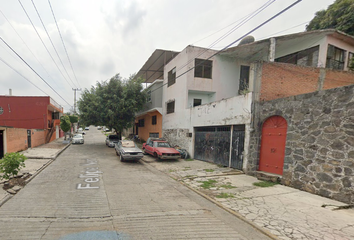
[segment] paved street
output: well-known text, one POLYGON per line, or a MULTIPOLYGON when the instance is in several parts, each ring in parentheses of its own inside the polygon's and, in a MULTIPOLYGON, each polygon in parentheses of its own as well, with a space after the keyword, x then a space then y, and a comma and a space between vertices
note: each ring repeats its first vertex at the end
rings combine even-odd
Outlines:
POLYGON ((72 145, 11 199, 0 208, 0 223, 1 239, 172 239, 267 239, 267 237, 248 224, 223 210, 154 168, 140 163, 123 163, 119 162, 114 150, 105 146, 103 134, 92 127, 85 137, 85 145, 72 145))

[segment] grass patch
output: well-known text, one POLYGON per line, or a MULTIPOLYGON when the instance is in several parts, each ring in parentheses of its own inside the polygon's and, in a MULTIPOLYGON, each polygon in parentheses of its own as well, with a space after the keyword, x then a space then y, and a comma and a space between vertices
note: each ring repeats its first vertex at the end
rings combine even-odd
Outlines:
POLYGON ((278 183, 266 181, 260 181, 262 182, 257 182, 253 183, 254 186, 263 187, 271 187, 278 184, 278 183))
POLYGON ((226 184, 219 186, 226 189, 232 189, 237 187, 230 185, 232 184, 226 184))
POLYGON ((184 161, 194 161, 194 159, 184 159, 184 161))
POLYGON ((171 173, 172 172, 176 172, 176 170, 172 169, 170 169, 169 172, 171 173))
POLYGON ((214 172, 214 169, 204 169, 205 172, 214 172))
POLYGON ((215 183, 217 183, 217 181, 215 180, 210 179, 207 181, 198 181, 203 184, 200 185, 200 186, 205 189, 210 189, 211 187, 215 187, 215 183))
POLYGON ((229 193, 221 193, 217 195, 216 194, 216 198, 234 198, 235 196, 233 194, 229 193))

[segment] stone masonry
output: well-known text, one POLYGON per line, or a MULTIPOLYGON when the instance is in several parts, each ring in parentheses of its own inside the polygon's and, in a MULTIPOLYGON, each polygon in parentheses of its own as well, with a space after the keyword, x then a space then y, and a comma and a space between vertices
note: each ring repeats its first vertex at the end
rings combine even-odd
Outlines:
POLYGON ((286 119, 288 125, 282 184, 347 203, 354 203, 354 85, 343 87, 285 98, 260 103, 254 105, 255 114, 254 125, 255 131, 251 134, 249 163, 247 167, 247 173, 253 175, 257 172, 258 166, 260 150, 262 123, 268 118, 275 115, 279 115, 286 119))

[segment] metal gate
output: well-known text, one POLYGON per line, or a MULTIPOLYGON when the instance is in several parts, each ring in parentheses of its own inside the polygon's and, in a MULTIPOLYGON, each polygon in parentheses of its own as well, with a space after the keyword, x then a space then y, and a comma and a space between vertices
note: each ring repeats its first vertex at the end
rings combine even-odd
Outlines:
POLYGON ((231 130, 230 125, 225 127, 203 127, 195 129, 195 141, 194 158, 200 160, 211 162, 225 166, 229 165, 230 142, 230 138, 231 130))
POLYGON ((232 143, 231 162, 231 167, 237 169, 242 170, 243 166, 243 158, 245 133, 244 128, 242 128, 234 126, 233 130, 232 139, 232 143))
POLYGON ((196 159, 214 163, 219 165, 231 167, 242 170, 243 161, 244 141, 245 134, 244 129, 244 125, 240 126, 234 126, 231 128, 231 126, 213 127, 205 127, 195 128, 195 139, 194 158, 196 159), (231 130, 233 128, 232 135, 232 145, 230 145, 231 135, 231 130), (231 148, 231 160, 230 157, 230 146, 231 148))

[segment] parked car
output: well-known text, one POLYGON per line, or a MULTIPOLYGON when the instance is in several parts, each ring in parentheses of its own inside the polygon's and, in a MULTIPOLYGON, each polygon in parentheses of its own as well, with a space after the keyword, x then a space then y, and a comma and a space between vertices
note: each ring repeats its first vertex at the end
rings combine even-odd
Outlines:
POLYGON ((149 154, 159 159, 177 159, 181 157, 181 156, 180 152, 175 149, 176 148, 171 147, 169 143, 163 139, 152 138, 148 138, 147 142, 143 144, 143 150, 144 154, 149 154))
POLYGON ((73 136, 72 143, 75 144, 77 143, 84 144, 84 138, 82 134, 76 134, 73 136))
POLYGON ((127 140, 120 140, 115 146, 115 150, 120 159, 120 161, 139 161, 142 157, 143 159, 143 153, 137 146, 134 142, 135 141, 127 140))
POLYGON ((120 139, 121 141, 121 137, 118 135, 108 135, 106 138, 105 142, 108 147, 115 147, 115 144, 119 142, 120 139))
POLYGON ((89 127, 85 127, 85 130, 89 130, 89 127))
POLYGON ((97 126, 97 130, 101 130, 102 129, 101 126, 97 126))

